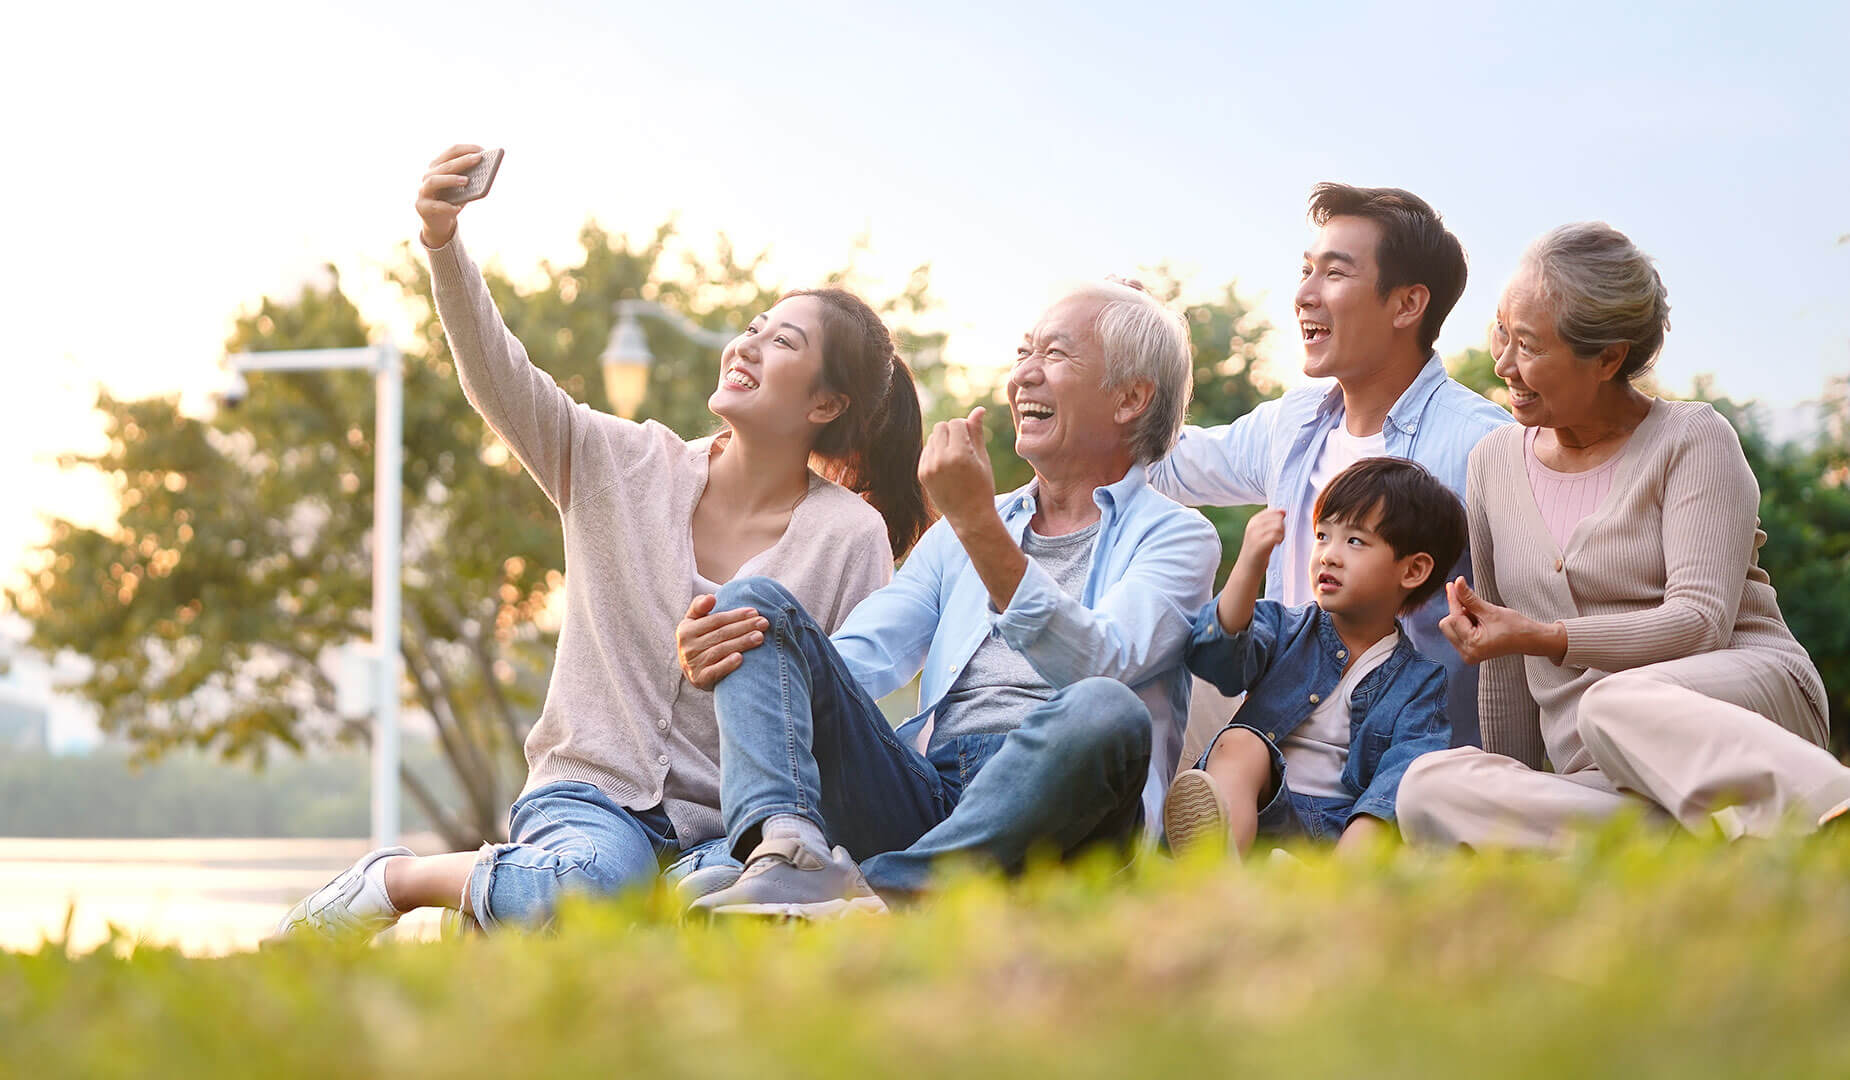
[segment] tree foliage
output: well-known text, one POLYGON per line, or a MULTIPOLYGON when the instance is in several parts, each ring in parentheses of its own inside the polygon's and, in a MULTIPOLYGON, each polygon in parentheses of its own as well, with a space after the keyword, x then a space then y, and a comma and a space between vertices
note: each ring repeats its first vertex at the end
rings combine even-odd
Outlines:
POLYGON ((1760 523, 1768 538, 1758 557, 1777 591, 1780 609, 1793 633, 1810 654, 1825 681, 1833 749, 1843 756, 1850 748, 1850 622, 1844 615, 1850 609, 1850 379, 1834 379, 1822 405, 1820 437, 1813 442, 1777 443, 1768 437, 1751 407, 1713 396, 1708 382, 1698 382, 1697 397, 1708 400, 1734 424, 1760 488, 1760 523))

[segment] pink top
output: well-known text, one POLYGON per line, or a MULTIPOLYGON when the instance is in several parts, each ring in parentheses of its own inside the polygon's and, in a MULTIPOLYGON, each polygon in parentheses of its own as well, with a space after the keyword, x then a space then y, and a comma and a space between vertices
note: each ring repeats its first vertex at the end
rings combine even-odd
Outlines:
POLYGON ((1570 538, 1577 525, 1597 508, 1611 489, 1615 470, 1624 452, 1617 453, 1594 469, 1571 473, 1555 471, 1540 462, 1534 448, 1538 428, 1531 427, 1524 432, 1524 458, 1530 487, 1541 516, 1559 551, 1565 553, 1570 538))

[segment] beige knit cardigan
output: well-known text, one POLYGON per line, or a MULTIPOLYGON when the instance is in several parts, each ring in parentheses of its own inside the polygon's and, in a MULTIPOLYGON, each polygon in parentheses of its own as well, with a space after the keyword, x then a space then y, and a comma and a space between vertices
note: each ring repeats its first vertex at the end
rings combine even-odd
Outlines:
POLYGON ((1468 459, 1467 500, 1475 586, 1486 599, 1545 622, 1561 621, 1567 629, 1568 647, 1561 665, 1543 657, 1504 656, 1483 663, 1479 688, 1480 720, 1485 749, 1541 768, 1545 756, 1558 772, 1575 771, 1591 763, 1574 723, 1580 695, 1603 675, 1719 649, 1751 650, 1793 677, 1822 720, 1825 696, 1818 670, 1784 623, 1770 579, 1757 563, 1757 551, 1767 538, 1758 526, 1759 491, 1732 426, 1706 403, 1657 401, 1622 449, 1609 494, 1558 549, 1537 507, 1526 472, 1522 426, 1500 428, 1484 438, 1468 459))
MULTIPOLYGON (((524 792, 559 779, 590 783, 623 807, 640 810, 662 804, 683 847, 723 834, 719 808, 719 741, 712 694, 688 685, 678 668, 674 632, 695 593, 691 519, 708 477, 710 439, 686 442, 655 421, 639 424, 579 404, 534 364, 499 316, 480 273, 457 240, 429 252, 437 308, 468 399, 560 510, 564 528, 565 608, 545 703, 524 744, 529 772, 524 792)), ((859 496, 814 474, 780 541, 747 564, 751 572, 777 578, 821 624, 832 631, 861 599, 891 579, 893 559, 883 518, 859 496)))

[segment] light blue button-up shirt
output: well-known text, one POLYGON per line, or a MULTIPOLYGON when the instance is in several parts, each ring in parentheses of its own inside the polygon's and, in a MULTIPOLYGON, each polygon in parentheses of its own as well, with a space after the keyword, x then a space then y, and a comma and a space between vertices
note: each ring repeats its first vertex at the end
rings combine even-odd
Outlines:
MULTIPOLYGON (((1117 482, 1093 491, 1102 517, 1081 596, 1069 596, 1032 558, 1007 608, 997 612, 980 577, 948 522, 941 520, 928 529, 889 584, 861 601, 831 639, 857 681, 875 700, 897 690, 922 671, 919 713, 909 724, 933 712, 986 637, 996 634, 1019 653, 1056 690, 1089 677, 1104 676, 1123 682, 1142 699, 1152 717, 1152 759, 1143 797, 1146 825, 1154 827, 1181 748, 1190 691, 1189 674, 1182 665, 1194 615, 1210 597, 1221 546, 1214 528, 1202 515, 1150 489, 1141 464, 1117 482)), ((1036 481, 997 498, 997 508, 1012 537, 1020 544, 1036 511, 1036 481)))
MULTIPOLYGON (((1286 537, 1280 551, 1297 549, 1297 530, 1315 529, 1311 516, 1317 493, 1310 485, 1310 475, 1326 439, 1342 414, 1343 396, 1339 385, 1319 381, 1262 404, 1230 424, 1212 428, 1186 427, 1177 446, 1165 459, 1149 468, 1149 483, 1159 491, 1187 505, 1265 505, 1286 510, 1286 537)), ((1508 412, 1449 377, 1435 353, 1389 411, 1383 429, 1386 454, 1417 461, 1464 500, 1469 453, 1488 432, 1513 420, 1508 412)), ((1448 677, 1448 714, 1455 744, 1478 744, 1476 668, 1465 664, 1437 627, 1448 610, 1443 590, 1404 621, 1411 640, 1421 653, 1445 666, 1448 677)), ((1266 597, 1282 600, 1284 573, 1305 574, 1306 567, 1286 567, 1274 556, 1267 569, 1266 597)), ((1447 576, 1470 575, 1469 550, 1447 576)))

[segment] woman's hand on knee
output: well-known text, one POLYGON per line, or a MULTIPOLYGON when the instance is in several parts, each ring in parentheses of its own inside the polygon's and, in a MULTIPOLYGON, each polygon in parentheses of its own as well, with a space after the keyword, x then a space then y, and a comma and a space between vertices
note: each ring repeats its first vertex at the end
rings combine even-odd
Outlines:
POLYGON ((678 659, 683 673, 691 684, 702 690, 710 690, 722 679, 740 666, 745 652, 761 644, 769 622, 750 607, 714 612, 717 598, 709 593, 695 597, 676 633, 678 659))

